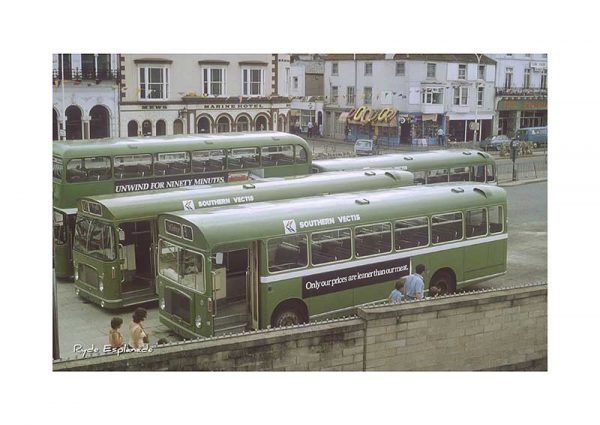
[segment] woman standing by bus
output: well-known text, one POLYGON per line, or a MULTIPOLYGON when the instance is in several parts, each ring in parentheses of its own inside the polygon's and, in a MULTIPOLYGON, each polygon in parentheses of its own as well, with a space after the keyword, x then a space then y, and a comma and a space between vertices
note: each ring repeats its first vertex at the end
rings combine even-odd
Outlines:
POLYGON ((146 309, 139 307, 134 312, 132 316, 132 321, 129 325, 129 344, 132 348, 137 349, 142 347, 149 342, 148 337, 143 328, 141 322, 147 317, 147 313, 146 309))

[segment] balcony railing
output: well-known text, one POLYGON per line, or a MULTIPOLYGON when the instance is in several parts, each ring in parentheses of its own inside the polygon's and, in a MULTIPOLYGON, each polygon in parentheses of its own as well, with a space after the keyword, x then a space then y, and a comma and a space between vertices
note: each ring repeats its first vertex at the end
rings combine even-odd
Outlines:
MULTIPOLYGON (((90 69, 68 68, 65 67, 64 72, 64 80, 72 80, 79 81, 86 80, 105 81, 118 79, 118 71, 115 69, 100 69, 102 70, 90 69)), ((53 69, 53 80, 59 80, 63 77, 60 69, 53 69)))
POLYGON ((504 95, 527 96, 547 96, 547 88, 536 88, 514 87, 507 88, 503 87, 496 87, 496 95, 504 95))

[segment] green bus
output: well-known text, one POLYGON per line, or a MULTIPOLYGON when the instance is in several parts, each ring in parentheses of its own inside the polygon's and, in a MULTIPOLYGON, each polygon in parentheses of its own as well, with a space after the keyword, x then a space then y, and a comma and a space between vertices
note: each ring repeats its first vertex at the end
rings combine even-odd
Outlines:
POLYGON ((427 184, 460 181, 471 181, 492 184, 497 184, 496 166, 493 157, 487 153, 476 150, 438 150, 434 151, 381 155, 369 157, 359 157, 339 159, 315 160, 312 165, 312 172, 346 171, 372 168, 383 169, 393 168, 409 171, 415 175, 415 184, 427 184))
POLYGON ((425 287, 434 284, 445 293, 506 273, 507 255, 507 199, 505 190, 497 186, 465 182, 338 194, 327 196, 207 209, 202 211, 161 214, 158 220, 158 281, 160 322, 185 338, 205 337, 250 329, 261 329, 350 314, 354 306, 387 299, 396 281, 422 263, 426 266, 425 287))
POLYGON ((56 276, 60 278, 73 277, 72 248, 74 219, 77 199, 86 196, 135 192, 228 182, 246 181, 250 178, 280 177, 309 174, 311 169, 312 153, 306 141, 297 136, 281 132, 247 132, 241 133, 181 135, 153 137, 58 141, 53 142, 53 186, 54 264, 56 276))
POLYGON ((344 192, 350 189, 364 191, 413 185, 412 173, 396 170, 363 170, 351 172, 337 172, 263 182, 249 182, 242 184, 220 184, 201 188, 189 187, 166 191, 84 197, 79 200, 77 218, 74 233, 74 245, 75 287, 78 295, 105 308, 117 308, 157 300, 155 273, 155 256, 157 241, 157 218, 160 213, 176 211, 189 211, 210 207, 219 207, 249 203, 344 192))

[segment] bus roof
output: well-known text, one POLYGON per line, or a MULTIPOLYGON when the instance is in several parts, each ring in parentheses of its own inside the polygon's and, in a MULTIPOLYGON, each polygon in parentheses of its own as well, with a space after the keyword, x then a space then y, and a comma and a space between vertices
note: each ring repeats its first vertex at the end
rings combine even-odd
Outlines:
POLYGON ((389 222, 392 216, 413 217, 424 216, 433 213, 453 212, 468 207, 475 208, 491 204, 502 204, 506 202, 506 191, 499 187, 474 183, 461 182, 426 186, 413 186, 367 192, 356 192, 291 200, 276 201, 207 209, 196 212, 181 212, 160 215, 159 232, 170 239, 174 239, 163 232, 165 219, 189 225, 193 230, 194 244, 207 248, 234 242, 242 242, 287 235, 283 223, 294 220, 297 233, 303 233, 307 231, 320 231, 347 225, 358 225, 362 223, 389 222), (394 215, 393 211, 402 211, 394 215))
POLYGON ((322 173, 297 177, 291 177, 272 181, 246 182, 242 184, 220 184, 202 187, 192 186, 175 189, 149 192, 94 196, 81 198, 78 202, 78 208, 82 215, 87 215, 82 208, 81 201, 101 204, 102 217, 107 220, 124 221, 156 216, 161 213, 184 210, 184 201, 191 201, 194 208, 202 208, 219 205, 233 205, 237 203, 256 202, 278 199, 297 198, 321 194, 336 193, 352 190, 373 190, 412 185, 414 181, 412 173, 398 170, 358 170, 360 171, 322 173))
POLYGON ((424 169, 446 168, 456 166, 468 166, 478 164, 483 161, 487 163, 493 163, 494 161, 490 154, 477 150, 469 149, 456 149, 454 150, 439 150, 423 152, 411 152, 395 154, 390 154, 367 157, 359 157, 342 159, 314 160, 312 163, 312 167, 320 172, 350 170, 354 169, 379 168, 406 167, 401 169, 412 171, 424 169))
POLYGON ((65 158, 77 158, 89 156, 110 155, 116 155, 169 152, 207 149, 214 149, 240 147, 240 142, 250 147, 256 146, 260 147, 281 145, 283 141, 287 144, 299 144, 311 151, 306 141, 298 136, 283 132, 241 132, 235 133, 201 134, 148 137, 110 138, 101 139, 53 141, 53 154, 65 158))

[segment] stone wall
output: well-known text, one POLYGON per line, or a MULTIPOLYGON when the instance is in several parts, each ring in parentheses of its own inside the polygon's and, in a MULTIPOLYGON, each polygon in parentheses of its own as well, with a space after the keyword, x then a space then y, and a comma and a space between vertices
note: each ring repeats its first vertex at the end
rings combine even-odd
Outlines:
POLYGON ((375 306, 357 309, 357 317, 320 323, 161 346, 148 353, 131 353, 119 355, 102 355, 82 359, 53 362, 54 371, 83 370, 187 370, 222 371, 241 370, 290 371, 337 370, 341 371, 408 370, 547 370, 547 285, 530 286, 459 295, 400 304, 375 306))

